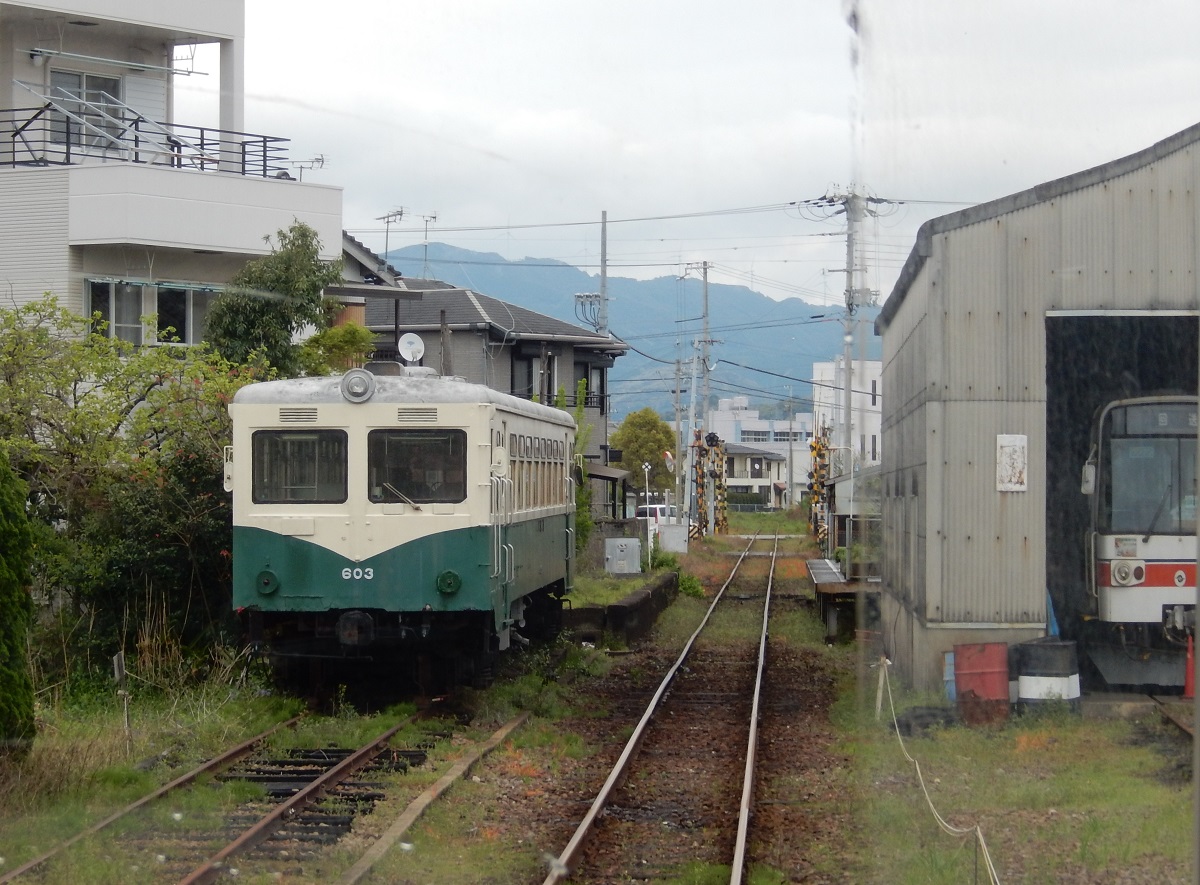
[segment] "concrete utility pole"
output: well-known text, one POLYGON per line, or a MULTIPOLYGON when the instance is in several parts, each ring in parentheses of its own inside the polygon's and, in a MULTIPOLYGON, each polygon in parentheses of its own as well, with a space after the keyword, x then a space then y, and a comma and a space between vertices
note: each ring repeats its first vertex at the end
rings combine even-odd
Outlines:
POLYGON ((597 331, 602 335, 609 335, 608 322, 607 276, 607 211, 603 209, 601 224, 601 244, 599 298, 597 331))
POLYGON ((704 376, 703 403, 703 419, 702 426, 708 431, 709 402, 710 392, 709 347, 712 342, 710 338, 709 314, 708 277, 709 262, 705 260, 702 264, 703 294, 703 348, 702 355, 704 376))
MULTIPOLYGON (((685 442, 683 436, 681 393, 681 385, 682 365, 681 360, 677 358, 675 362, 674 408, 675 415, 674 454, 676 469, 674 474, 675 486, 675 500, 682 509, 685 505, 684 488, 684 482, 686 475, 686 462, 682 455, 685 450, 685 442)), ((681 514, 686 516, 686 510, 681 509, 681 514)))
POLYGON ((687 455, 684 461, 676 461, 681 465, 686 463, 688 472, 684 479, 684 487, 686 495, 685 511, 689 518, 699 514, 693 514, 693 507, 694 497, 692 493, 692 484, 690 480, 692 465, 692 441, 696 424, 695 418, 696 406, 697 369, 698 355, 700 351, 700 341, 694 341, 690 387, 690 402, 688 414, 687 430, 682 444, 687 455))
POLYGON ((598 293, 575 293, 576 313, 581 321, 590 325, 601 335, 610 336, 607 289, 607 211, 602 211, 601 227, 600 277, 598 293))
POLYGON ((844 379, 843 422, 842 442, 846 448, 853 449, 852 394, 852 347, 861 291, 856 285, 856 250, 859 224, 863 215, 863 198, 857 194, 852 186, 850 192, 843 200, 847 218, 847 249, 844 336, 844 362, 843 369, 844 379))

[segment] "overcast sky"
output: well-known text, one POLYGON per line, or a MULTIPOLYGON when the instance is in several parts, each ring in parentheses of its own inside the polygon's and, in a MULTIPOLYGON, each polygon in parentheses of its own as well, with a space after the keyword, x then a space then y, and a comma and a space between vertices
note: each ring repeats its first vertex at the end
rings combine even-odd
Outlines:
MULTIPOLYGON (((344 187, 344 227, 379 252, 385 247, 385 224, 376 218, 404 209, 386 236, 391 248, 422 242, 428 217, 429 239, 514 258, 555 258, 598 272, 601 211, 608 211, 609 275, 647 277, 681 274, 689 262, 711 261, 714 281, 749 284, 770 297, 841 302, 846 261, 843 220, 790 204, 858 188, 897 202, 863 227, 866 284, 886 298, 922 220, 1125 156, 1200 121, 1195 85, 1200 82, 1200 4, 1192 0, 865 0, 854 5, 859 26, 857 49, 843 0, 753 0, 738 4, 708 0, 609 0, 601 5, 545 0, 442 0, 426 4, 347 0, 318 12, 247 0, 247 130, 291 138, 293 161, 325 156, 324 168, 303 170, 303 179, 344 187)), ((181 123, 194 103, 211 101, 217 77, 179 78, 181 123)))

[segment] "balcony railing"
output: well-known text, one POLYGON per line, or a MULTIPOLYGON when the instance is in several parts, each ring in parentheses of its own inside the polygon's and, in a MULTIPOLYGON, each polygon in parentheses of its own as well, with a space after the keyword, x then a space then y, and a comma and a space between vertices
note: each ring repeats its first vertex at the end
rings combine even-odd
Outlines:
POLYGON ((60 89, 61 95, 47 95, 44 105, 26 108, 0 109, 0 164, 7 166, 38 166, 75 165, 98 160, 130 162, 200 170, 232 172, 246 176, 288 178, 287 139, 199 126, 160 123, 150 120, 103 92, 85 99, 60 89))
MULTIPOLYGON (((602 414, 608 414, 609 396, 600 394, 588 393, 584 398, 584 409, 595 410, 602 414)), ((569 411, 577 407, 578 397, 574 394, 565 394, 563 401, 563 407, 569 411)), ((512 395, 529 400, 535 399, 529 393, 513 391, 512 395)), ((551 405, 556 405, 559 399, 555 398, 548 403, 551 405)), ((546 401, 539 398, 539 401, 546 401)))

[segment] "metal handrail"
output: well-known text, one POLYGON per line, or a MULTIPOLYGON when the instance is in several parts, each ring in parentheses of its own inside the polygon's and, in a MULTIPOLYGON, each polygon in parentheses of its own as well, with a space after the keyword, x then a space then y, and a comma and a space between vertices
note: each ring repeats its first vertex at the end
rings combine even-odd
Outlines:
POLYGON ((224 129, 153 121, 103 92, 100 102, 89 102, 64 89, 52 94, 23 84, 46 102, 36 107, 0 109, 0 129, 10 136, 0 142, 0 166, 24 166, 77 165, 94 156, 112 160, 211 171, 231 171, 249 177, 285 177, 288 168, 287 151, 288 139, 224 129))

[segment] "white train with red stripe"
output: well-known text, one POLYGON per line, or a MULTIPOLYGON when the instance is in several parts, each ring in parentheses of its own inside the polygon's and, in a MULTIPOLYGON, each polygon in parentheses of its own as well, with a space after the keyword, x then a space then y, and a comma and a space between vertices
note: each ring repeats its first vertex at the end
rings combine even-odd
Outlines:
POLYGON ((1084 469, 1083 492, 1091 495, 1091 526, 1088 538, 1088 575, 1098 629, 1090 631, 1087 653, 1108 684, 1184 685, 1187 649, 1195 624, 1197 557, 1197 396, 1165 395, 1117 400, 1102 408, 1094 429, 1092 453, 1084 469))

